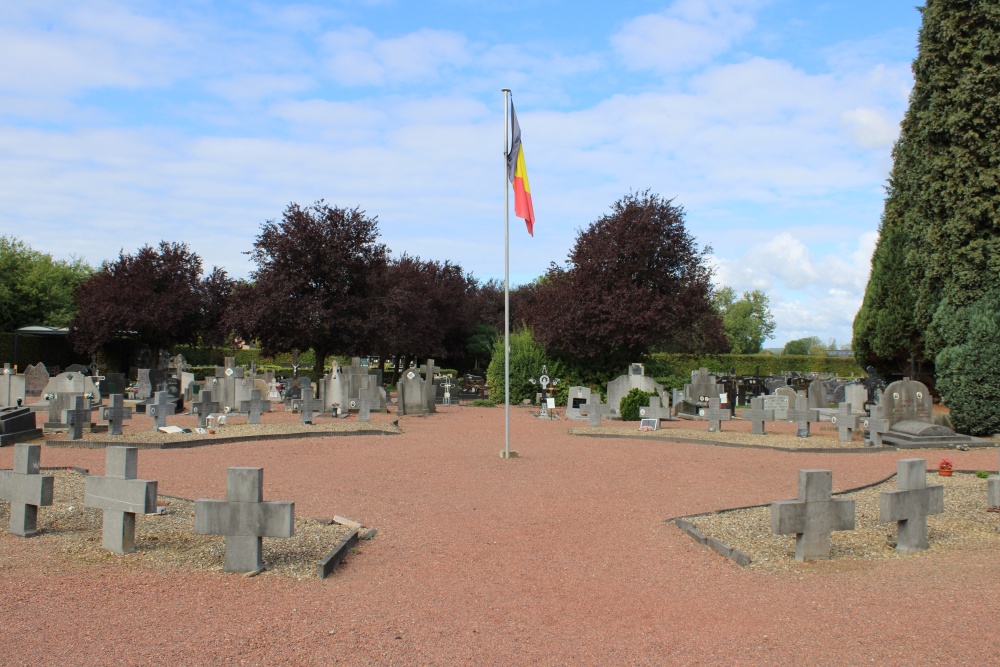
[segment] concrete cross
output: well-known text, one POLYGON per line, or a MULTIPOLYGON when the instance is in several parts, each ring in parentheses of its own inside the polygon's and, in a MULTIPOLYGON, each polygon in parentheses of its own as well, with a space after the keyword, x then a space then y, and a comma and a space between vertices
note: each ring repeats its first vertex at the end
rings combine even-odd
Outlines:
POLYGON ((308 393, 303 387, 303 398, 294 400, 292 404, 293 412, 300 412, 300 422, 303 424, 312 424, 313 420, 313 413, 318 411, 321 415, 324 408, 322 400, 310 397, 306 397, 308 393))
POLYGON ((897 462, 897 489, 880 493, 880 513, 879 517, 881 521, 897 521, 898 533, 896 551, 903 554, 908 554, 927 549, 929 545, 927 537, 927 515, 944 513, 944 487, 940 484, 926 485, 926 459, 902 459, 897 462))
POLYGON ((646 418, 653 419, 670 419, 670 411, 669 406, 665 407, 661 406, 661 400, 659 396, 653 396, 649 398, 649 407, 639 407, 639 413, 640 419, 646 418))
POLYGON ((370 422, 371 407, 372 402, 369 390, 362 390, 359 402, 359 409, 357 421, 360 422, 370 422))
POLYGON ((114 394, 109 397, 110 407, 101 408, 101 418, 108 421, 109 435, 114 436, 120 436, 124 433, 122 431, 123 421, 132 419, 132 407, 124 407, 124 398, 122 394, 114 394))
POLYGON ((247 401, 241 401, 240 411, 248 414, 248 424, 260 424, 261 413, 270 411, 271 404, 270 400, 263 400, 260 390, 251 390, 251 400, 247 401))
POLYGON ((777 535, 796 534, 796 561, 826 560, 830 559, 830 535, 831 531, 855 530, 855 500, 851 498, 832 499, 832 471, 820 469, 799 469, 798 495, 796 500, 774 501, 771 506, 772 531, 777 535))
POLYGON ((436 412, 435 400, 436 396, 436 390, 433 381, 434 375, 442 369, 434 364, 434 359, 428 358, 426 363, 418 368, 424 373, 425 384, 422 385, 422 393, 426 412, 436 412))
POLYGON ((0 471, 0 499, 10 501, 10 532, 21 537, 29 537, 37 534, 37 512, 39 506, 50 506, 53 502, 53 489, 54 477, 47 475, 39 475, 41 445, 19 443, 15 445, 13 470, 0 471))
POLYGON ((794 407, 790 407, 787 414, 788 421, 797 422, 797 437, 804 438, 810 436, 810 422, 814 421, 818 421, 818 411, 814 408, 809 408, 808 402, 808 398, 800 396, 795 399, 794 407))
MULTIPOLYGON (((993 509, 1000 508, 1000 475, 993 475, 988 478, 987 483, 987 503, 989 508, 993 509)), ((1000 526, 998 526, 998 532, 1000 532, 1000 526)))
POLYGON ((864 429, 869 432, 869 437, 875 446, 883 446, 882 435, 889 431, 889 420, 885 418, 879 406, 872 407, 871 417, 861 418, 861 423, 864 429))
POLYGON ((103 548, 121 555, 135 551, 135 522, 137 513, 151 513, 156 511, 157 482, 137 479, 137 459, 138 449, 133 447, 107 447, 105 476, 90 475, 86 478, 84 506, 103 510, 103 548))
POLYGON ((299 379, 300 393, 300 398, 303 399, 310 398, 308 399, 314 398, 315 393, 311 381, 311 377, 307 376, 304 376, 299 379))
POLYGON ((752 434, 762 435, 766 435, 765 424, 768 421, 774 421, 774 410, 768 410, 764 409, 764 397, 751 398, 750 404, 750 408, 742 410, 741 415, 742 419, 752 422, 752 434))
POLYGON ((209 415, 220 412, 220 403, 217 401, 212 401, 212 395, 210 390, 202 390, 199 395, 199 401, 191 403, 191 413, 198 416, 198 425, 203 428, 207 426, 209 415))
POLYGON ((589 426, 594 427, 600 427, 602 417, 612 411, 610 405, 601 403, 600 395, 595 392, 590 395, 587 402, 580 407, 580 414, 589 418, 589 426))
POLYGON ((225 535, 225 570, 231 572, 245 572, 262 571, 264 567, 262 556, 262 537, 291 537, 294 533, 294 502, 263 502, 263 469, 254 467, 230 467, 227 471, 227 483, 226 500, 200 499, 195 501, 195 534, 225 535))
POLYGON ((153 432, 157 432, 158 428, 166 426, 166 417, 174 414, 176 408, 176 404, 170 401, 168 392, 164 391, 159 391, 155 393, 155 402, 147 405, 147 415, 153 418, 153 432))
POLYGON ((706 416, 709 421, 709 432, 722 432, 721 422, 731 420, 731 413, 728 407, 722 407, 720 399, 711 397, 708 401, 708 408, 706 412, 706 416))
POLYGON ((74 404, 74 408, 64 410, 63 415, 63 420, 69 427, 69 436, 70 440, 78 440, 82 438, 82 432, 85 425, 89 427, 90 425, 91 412, 89 404, 89 400, 82 395, 78 395, 73 398, 74 404))
POLYGON ((853 407, 850 403, 842 402, 839 405, 838 413, 831 415, 831 423, 839 429, 839 442, 850 442, 853 437, 853 432, 857 427, 859 417, 852 412, 853 407))

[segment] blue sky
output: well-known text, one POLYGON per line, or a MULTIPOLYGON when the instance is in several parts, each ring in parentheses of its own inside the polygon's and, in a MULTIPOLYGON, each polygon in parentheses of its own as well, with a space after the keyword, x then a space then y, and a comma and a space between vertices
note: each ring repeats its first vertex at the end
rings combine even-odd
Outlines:
POLYGON ((378 214, 384 241, 395 251, 456 261, 482 278, 503 276, 503 87, 512 88, 522 131, 537 220, 533 239, 512 215, 512 282, 527 282, 564 259, 577 234, 627 191, 651 189, 685 207, 688 228, 702 245, 711 245, 718 284, 767 291, 779 327, 770 347, 808 334, 847 343, 868 274, 894 142, 906 106, 920 17, 913 0, 706 0, 590 2, 332 1, 319 3, 245 2, 0 1, 0 229, 62 259, 77 255, 94 264, 161 239, 186 242, 206 261, 242 278, 253 268, 245 257, 262 222, 279 217, 287 203, 321 200, 378 214))

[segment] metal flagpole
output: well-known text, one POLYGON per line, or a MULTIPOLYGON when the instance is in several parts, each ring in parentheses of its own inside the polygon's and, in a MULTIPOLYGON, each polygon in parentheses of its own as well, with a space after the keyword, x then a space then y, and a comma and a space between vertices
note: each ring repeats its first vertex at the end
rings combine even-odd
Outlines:
POLYGON ((505 229, 505 265, 504 298, 505 332, 504 346, 505 350, 505 376, 504 380, 505 402, 505 442, 504 459, 510 459, 510 332, 509 291, 509 187, 508 179, 509 149, 509 103, 510 89, 503 89, 504 97, 504 175, 505 229))

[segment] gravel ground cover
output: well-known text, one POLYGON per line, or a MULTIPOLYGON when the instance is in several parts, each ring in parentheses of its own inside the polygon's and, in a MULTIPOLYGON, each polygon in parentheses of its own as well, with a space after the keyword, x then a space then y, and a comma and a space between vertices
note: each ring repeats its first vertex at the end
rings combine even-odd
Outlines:
MULTIPOLYGON (((39 535, 31 539, 60 553, 69 564, 105 562, 128 567, 171 568, 222 572, 224 565, 224 537, 193 534, 194 506, 192 501, 160 496, 158 502, 167 504, 162 515, 136 515, 136 552, 124 556, 110 553, 101 546, 102 510, 83 507, 85 475, 69 471, 47 473, 54 476, 54 506, 41 510, 38 521, 39 535)), ((301 518, 296 516, 294 537, 285 539, 263 538, 263 557, 266 569, 262 576, 315 577, 318 562, 353 529, 321 520, 301 518)), ((0 525, 8 526, 10 503, 0 503, 0 525)))
MULTIPOLYGON (((771 507, 749 508, 689 519, 702 534, 712 536, 748 555, 752 561, 749 567, 766 571, 799 571, 827 567, 843 567, 836 560, 911 558, 895 553, 896 524, 879 521, 879 496, 882 491, 896 489, 895 477, 882 484, 846 494, 835 494, 835 497, 851 497, 855 499, 855 531, 835 531, 831 535, 831 561, 803 563, 795 561, 795 535, 776 535, 771 532, 771 507)), ((930 548, 915 557, 933 558, 942 553, 985 549, 1000 554, 1000 514, 988 511, 986 500, 986 481, 970 474, 959 474, 943 478, 934 473, 927 473, 927 484, 943 484, 945 488, 945 513, 928 517, 928 536, 930 548)))
MULTIPOLYGON (((571 436, 564 421, 535 420, 527 410, 511 410, 511 443, 520 458, 503 461, 503 409, 461 407, 399 420, 401 434, 269 441, 139 452, 139 477, 159 480, 159 493, 190 498, 224 497, 226 466, 263 465, 265 499, 293 500, 301 517, 345 516, 380 529, 327 580, 273 576, 245 577, 212 571, 123 566, 113 561, 71 561, 42 540, 0 535, 0 663, 15 665, 716 665, 993 664, 1000 635, 994 616, 994 591, 1000 589, 1000 555, 995 548, 948 550, 913 557, 850 561, 851 565, 779 572, 742 568, 696 543, 664 519, 795 497, 799 468, 829 468, 837 491, 885 479, 910 452, 811 454, 654 441, 571 436)), ((76 465, 102 473, 104 451, 45 447, 42 466, 76 465)), ((997 469, 997 450, 948 453, 960 470, 997 469)), ((0 448, 0 467, 11 467, 14 448, 0 448)))
POLYGON ((813 426, 813 435, 807 438, 799 438, 793 434, 783 433, 769 433, 765 435, 756 435, 745 430, 732 428, 721 432, 708 432, 706 423, 700 428, 671 427, 648 431, 639 431, 639 422, 603 425, 599 427, 574 427, 570 429, 570 434, 591 436, 596 435, 636 438, 646 438, 665 441, 688 440, 753 447, 781 448, 790 450, 809 449, 866 449, 862 437, 856 436, 851 442, 840 442, 835 431, 833 436, 813 426))

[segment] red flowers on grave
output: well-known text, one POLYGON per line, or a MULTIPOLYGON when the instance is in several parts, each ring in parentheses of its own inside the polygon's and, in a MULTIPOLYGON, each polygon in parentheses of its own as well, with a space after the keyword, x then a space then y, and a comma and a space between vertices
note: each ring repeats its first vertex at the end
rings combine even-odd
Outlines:
POLYGON ((954 466, 953 462, 947 458, 942 458, 939 463, 938 468, 938 474, 941 476, 951 476, 954 466))

